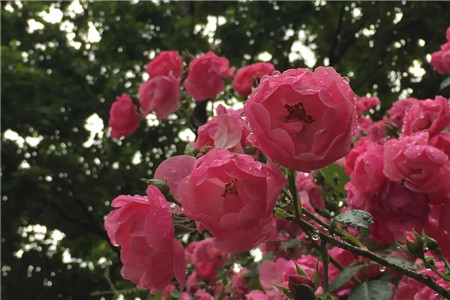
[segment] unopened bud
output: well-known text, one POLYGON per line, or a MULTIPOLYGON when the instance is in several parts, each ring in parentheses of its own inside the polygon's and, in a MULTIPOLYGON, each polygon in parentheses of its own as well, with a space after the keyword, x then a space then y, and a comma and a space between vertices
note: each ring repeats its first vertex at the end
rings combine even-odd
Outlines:
POLYGON ((311 279, 305 276, 299 275, 291 275, 289 278, 288 284, 290 293, 294 300, 315 300, 314 289, 314 284, 311 279))

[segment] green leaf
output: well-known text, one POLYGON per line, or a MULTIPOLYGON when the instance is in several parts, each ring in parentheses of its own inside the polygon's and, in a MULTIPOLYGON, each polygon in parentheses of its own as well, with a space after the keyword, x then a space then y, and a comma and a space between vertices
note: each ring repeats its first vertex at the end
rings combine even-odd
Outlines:
POLYGON ((369 227, 373 222, 373 218, 371 214, 365 211, 361 210, 355 210, 357 209, 353 210, 346 211, 336 216, 335 220, 339 222, 348 226, 351 226, 360 230, 363 234, 367 235, 369 232, 369 227))
POLYGON ((299 266, 298 265, 294 259, 294 262, 296 269, 298 275, 301 275, 309 278, 308 274, 299 266))
POLYGON ((419 268, 415 263, 407 260, 401 257, 396 256, 392 256, 390 257, 386 257, 385 259, 392 263, 393 263, 401 267, 412 270, 418 270, 419 268))
POLYGON ((335 190, 345 195, 346 194, 346 190, 344 189, 344 185, 350 180, 349 176, 347 175, 342 167, 334 163, 323 168, 319 170, 323 175, 325 182, 331 187, 335 190))
POLYGON ((281 245, 279 249, 281 250, 285 250, 293 248, 299 245, 300 245, 301 241, 297 239, 292 239, 294 240, 290 240, 282 245, 281 245))
POLYGON ((313 280, 315 291, 319 287, 320 283, 320 276, 318 267, 319 267, 320 260, 317 260, 315 267, 315 271, 314 273, 313 280))
POLYGON ((331 283, 330 287, 330 291, 333 291, 337 289, 343 285, 349 280, 350 280, 352 276, 356 274, 359 270, 365 266, 366 265, 361 264, 359 265, 352 265, 343 269, 337 278, 331 283))
POLYGON ((363 283, 357 286, 351 293, 348 298, 348 300, 390 300, 392 296, 392 291, 390 287, 387 282, 379 280, 374 280, 367 283, 363 283))
MULTIPOLYGON (((285 287, 280 286, 276 286, 277 289, 284 294, 287 298, 288 299, 292 299, 292 297, 291 297, 289 289, 285 287)), ((295 298, 294 300, 296 300, 295 298)))
POLYGON ((447 77, 446 79, 441 82, 440 86, 440 90, 443 90, 449 86, 450 86, 450 77, 447 77))

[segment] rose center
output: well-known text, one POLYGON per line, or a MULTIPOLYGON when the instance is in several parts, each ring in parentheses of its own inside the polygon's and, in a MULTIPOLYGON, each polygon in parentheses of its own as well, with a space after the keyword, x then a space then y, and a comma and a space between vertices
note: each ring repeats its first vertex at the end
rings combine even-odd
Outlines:
POLYGON ((229 182, 225 184, 225 189, 221 196, 221 197, 225 197, 227 194, 238 195, 237 188, 236 190, 235 184, 237 181, 238 180, 234 178, 229 182))
POLYGON ((286 122, 294 119, 301 120, 306 123, 309 124, 315 121, 315 117, 312 116, 307 114, 305 109, 302 103, 300 102, 292 106, 287 104, 283 107, 287 110, 288 115, 285 116, 285 120, 286 122))

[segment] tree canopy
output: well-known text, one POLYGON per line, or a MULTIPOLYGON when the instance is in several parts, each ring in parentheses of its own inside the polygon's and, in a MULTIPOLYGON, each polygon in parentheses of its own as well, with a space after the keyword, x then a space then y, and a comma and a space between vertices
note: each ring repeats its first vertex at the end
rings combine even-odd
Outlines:
POLYGON ((2 299, 110 299, 118 289, 129 299, 150 297, 146 291, 136 290, 134 284, 121 278, 118 250, 111 245, 103 228, 103 220, 110 210, 110 201, 120 194, 141 194, 147 185, 140 178, 149 178, 162 160, 175 154, 183 153, 187 140, 181 133, 192 127, 190 122, 147 120, 148 126, 141 126, 135 134, 119 141, 112 140, 108 133, 108 112, 115 98, 123 93, 130 94, 135 101, 149 59, 162 50, 179 50, 186 58, 212 50, 230 60, 230 65, 238 67, 262 60, 270 60, 278 70, 325 65, 333 66, 341 75, 349 77, 352 88, 359 95, 371 94, 381 98, 381 107, 375 114, 380 117, 399 97, 433 98, 438 94, 450 98, 450 87, 441 90, 441 82, 446 78, 432 70, 426 57, 445 43, 445 30, 450 24, 450 2, 282 2, 278 1, 200 2, 137 1, 127 2, 32 2, 6 1, 1 4, 1 53, 2 207, 2 299))

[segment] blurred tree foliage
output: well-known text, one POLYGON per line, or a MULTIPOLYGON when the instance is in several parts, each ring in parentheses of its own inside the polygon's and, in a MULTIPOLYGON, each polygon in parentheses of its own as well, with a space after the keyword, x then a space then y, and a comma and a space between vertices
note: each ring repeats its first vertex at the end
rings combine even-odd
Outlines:
POLYGON ((121 293, 128 299, 150 297, 147 292, 135 290, 133 284, 121 278, 118 250, 110 245, 103 227, 104 216, 111 210, 109 202, 119 194, 144 194, 146 185, 139 178, 150 177, 155 167, 166 157, 183 151, 186 143, 178 137, 178 133, 191 124, 169 120, 157 126, 141 126, 134 135, 119 142, 111 140, 107 133, 108 110, 115 97, 125 92, 136 98, 148 58, 161 50, 175 49, 195 55, 212 49, 228 58, 231 64, 238 67, 257 61, 260 53, 269 52, 278 70, 308 66, 332 65, 343 75, 348 76, 355 91, 358 95, 375 94, 383 101, 378 117, 404 92, 418 98, 427 98, 439 94, 449 97, 449 87, 441 91, 440 84, 445 78, 432 71, 425 55, 438 50, 445 41, 445 30, 450 24, 450 2, 248 2, 81 2, 82 10, 75 11, 71 2, 29 2, 7 1, 1 3, 1 57, 2 203, 1 229, 2 300, 36 299, 111 299, 121 293), (93 134, 89 132, 88 118, 96 113, 106 126, 101 133, 93 134), (291 48, 300 42, 315 54, 315 64, 301 55, 291 54, 291 48), (203 33, 208 20, 216 20, 221 15, 216 31, 209 36, 203 33), (413 62, 427 72, 422 77, 414 77, 409 70, 413 62), (44 13, 62 11, 61 21, 49 22, 44 13), (88 39, 91 27, 95 27, 102 38, 98 41, 88 39), (29 22, 44 25, 36 29, 29 22), (58 232, 65 236, 57 243, 58 232))

